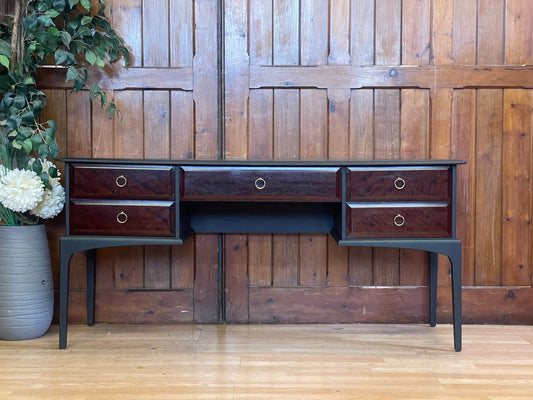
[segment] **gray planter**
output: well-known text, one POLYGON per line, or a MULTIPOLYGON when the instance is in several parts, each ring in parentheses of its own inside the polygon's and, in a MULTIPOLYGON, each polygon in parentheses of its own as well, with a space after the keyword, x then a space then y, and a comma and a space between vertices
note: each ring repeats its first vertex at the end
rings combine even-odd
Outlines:
POLYGON ((53 312, 53 282, 48 244, 44 225, 34 226, 0 226, 0 340, 25 340, 40 337, 47 331, 51 323, 53 312))

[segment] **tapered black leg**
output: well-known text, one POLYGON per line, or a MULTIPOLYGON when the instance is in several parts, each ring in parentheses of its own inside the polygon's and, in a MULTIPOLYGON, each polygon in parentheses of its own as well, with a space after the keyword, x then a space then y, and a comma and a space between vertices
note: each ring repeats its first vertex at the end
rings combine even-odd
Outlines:
POLYGON ((430 326, 435 327, 437 320, 437 291, 438 269, 438 253, 430 252, 430 260, 429 283, 429 316, 430 326))
POLYGON ((67 330, 68 308, 69 281, 70 269, 70 261, 72 254, 64 248, 63 244, 61 244, 60 257, 60 289, 59 300, 60 304, 59 317, 59 349, 65 349, 67 344, 67 330))
POLYGON ((87 276, 87 324, 90 326, 94 325, 95 303, 95 269, 96 249, 86 250, 87 264, 86 270, 87 276))
POLYGON ((461 292, 462 288, 462 268, 461 249, 461 245, 459 242, 455 247, 453 253, 448 255, 451 263, 452 293, 453 320, 454 332, 454 347, 456 351, 461 351, 462 347, 462 296, 461 292))

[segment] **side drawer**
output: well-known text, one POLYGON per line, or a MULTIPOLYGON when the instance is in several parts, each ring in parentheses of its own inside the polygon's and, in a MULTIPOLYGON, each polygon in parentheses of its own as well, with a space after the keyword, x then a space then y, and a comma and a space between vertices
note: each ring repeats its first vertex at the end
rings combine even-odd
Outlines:
POLYGON ((69 189, 71 198, 137 200, 175 200, 174 168, 170 166, 122 166, 97 164, 91 165, 80 165, 72 164, 69 171, 69 189))
POLYGON ((451 203, 393 203, 385 205, 377 203, 348 203, 347 207, 346 228, 348 238, 367 237, 381 238, 385 237, 398 238, 421 238, 425 237, 438 238, 444 238, 451 237, 452 226, 451 203))
POLYGON ((175 231, 175 203, 171 201, 103 201, 81 200, 70 200, 70 234, 78 235, 109 235, 132 236, 173 236, 175 231))
POLYGON ((265 168, 243 167, 181 167, 182 180, 181 200, 216 201, 223 200, 228 201, 295 201, 340 202, 340 168, 302 167, 298 168, 280 167, 265 168))
POLYGON ((447 167, 408 167, 402 168, 377 167, 373 168, 349 168, 347 180, 347 201, 450 201, 452 196, 452 182, 451 169, 447 167))

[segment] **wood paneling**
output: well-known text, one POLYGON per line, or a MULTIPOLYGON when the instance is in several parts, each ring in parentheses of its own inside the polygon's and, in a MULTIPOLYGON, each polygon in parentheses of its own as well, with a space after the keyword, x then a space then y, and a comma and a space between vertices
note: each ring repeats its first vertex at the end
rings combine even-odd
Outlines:
MULTIPOLYGON (((113 94, 123 118, 107 119, 85 93, 72 95, 65 90, 64 77, 56 71, 41 73, 41 84, 50 96, 46 117, 57 119, 61 155, 103 157, 286 159, 459 158, 468 162, 458 168, 458 235, 463 242, 463 285, 468 286, 465 319, 470 322, 528 322, 520 308, 531 293, 533 236, 531 232, 532 202, 531 184, 533 81, 533 2, 526 0, 225 0, 222 14, 217 0, 113 0, 113 23, 133 52, 133 65, 129 68, 116 67, 96 79, 113 94), (490 301, 498 303, 493 316, 488 312, 490 301), (76 118, 63 116, 64 110, 76 110, 76 118), (224 39, 224 55, 218 46, 224 39), (509 292, 511 285, 523 288, 509 292)), ((111 281, 97 287, 103 301, 118 302, 115 309, 97 310, 96 320, 216 322, 223 313, 229 322, 330 321, 340 320, 421 322, 427 320, 427 253, 397 249, 339 248, 328 235, 196 235, 182 247, 138 247, 98 252, 98 278, 111 281), (160 306, 152 306, 156 295, 150 289, 165 290, 160 306), (187 311, 178 317, 167 312, 174 305, 187 311), (397 318, 398 297, 407 302, 397 318), (221 266, 224 274, 225 292, 220 292, 221 266), (295 316, 294 309, 300 302, 305 313, 295 316), (380 292, 366 286, 393 286, 380 292), (133 295, 123 294, 132 289, 145 291, 133 295), (141 316, 149 307, 155 314, 141 316), (366 300, 362 307, 357 296, 366 300)), ((82 296, 77 293, 85 287, 83 255, 73 258, 73 303, 70 317, 80 321, 82 296)), ((449 262, 439 257, 439 320, 449 321, 449 262)))

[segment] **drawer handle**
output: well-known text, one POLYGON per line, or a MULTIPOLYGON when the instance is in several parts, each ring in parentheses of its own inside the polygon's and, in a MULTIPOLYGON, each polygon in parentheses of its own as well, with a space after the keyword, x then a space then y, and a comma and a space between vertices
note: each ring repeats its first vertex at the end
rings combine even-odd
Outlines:
POLYGON ((398 190, 402 190, 404 189, 406 185, 406 181, 402 178, 401 177, 397 177, 394 181, 394 187, 398 190))
POLYGON ((116 178, 115 182, 118 187, 121 188, 125 187, 127 184, 127 180, 125 176, 123 175, 121 175, 116 178))
POLYGON ((405 223, 405 217, 400 214, 398 214, 394 217, 393 221, 396 226, 399 227, 403 226, 405 223))
POLYGON ((119 224, 125 224, 127 222, 128 218, 127 214, 123 211, 121 211, 121 212, 117 214, 116 219, 119 224))
POLYGON ((265 179, 264 179, 261 177, 260 177, 255 180, 255 187, 259 190, 263 190, 266 186, 267 185, 265 179))

